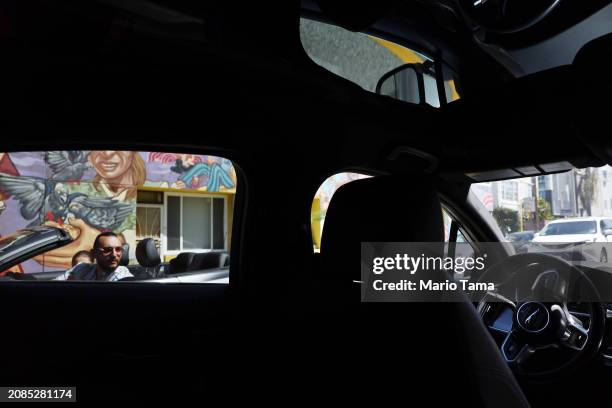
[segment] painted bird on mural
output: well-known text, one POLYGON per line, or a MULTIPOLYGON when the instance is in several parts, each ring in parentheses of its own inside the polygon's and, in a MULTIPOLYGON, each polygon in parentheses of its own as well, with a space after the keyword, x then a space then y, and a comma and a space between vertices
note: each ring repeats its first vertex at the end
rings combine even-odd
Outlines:
POLYGON ((125 203, 109 197, 91 197, 81 193, 74 193, 69 195, 68 216, 84 220, 88 224, 100 230, 115 230, 120 227, 126 218, 135 211, 133 204, 125 203))
POLYGON ((7 193, 20 202, 20 214, 28 221, 33 220, 28 226, 42 225, 46 221, 54 221, 61 225, 65 223, 72 217, 81 219, 91 226, 100 230, 113 230, 119 227, 134 210, 133 204, 121 202, 109 197, 90 197, 81 193, 70 193, 66 185, 57 182, 36 177, 22 176, 16 176, 0 173, 0 191, 7 193))
POLYGON ((49 151, 45 153, 45 161, 48 165, 51 172, 49 178, 53 180, 76 181, 81 180, 85 172, 89 169, 93 168, 88 159, 89 151, 74 150, 72 151, 49 151))

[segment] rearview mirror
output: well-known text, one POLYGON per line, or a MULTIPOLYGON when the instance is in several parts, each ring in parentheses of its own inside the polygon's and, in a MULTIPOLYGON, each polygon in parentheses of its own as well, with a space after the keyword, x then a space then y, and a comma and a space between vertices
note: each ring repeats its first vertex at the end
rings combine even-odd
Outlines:
POLYGON ((440 100, 436 76, 433 63, 429 60, 421 64, 406 64, 392 70, 381 77, 376 86, 376 93, 388 96, 406 102, 423 105, 426 104, 436 107, 440 107, 440 100))
POLYGON ((612 229, 608 228, 607 228, 603 230, 603 234, 607 237, 607 236, 612 235, 612 229))

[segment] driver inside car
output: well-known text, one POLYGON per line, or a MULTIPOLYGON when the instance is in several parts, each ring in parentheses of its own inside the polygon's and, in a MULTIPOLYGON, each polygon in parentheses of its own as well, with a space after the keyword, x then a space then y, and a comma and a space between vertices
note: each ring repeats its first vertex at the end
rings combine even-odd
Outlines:
POLYGON ((125 266, 120 265, 120 260, 123 253, 123 248, 122 243, 117 234, 110 232, 103 232, 96 237, 93 246, 92 253, 95 263, 89 263, 83 262, 76 265, 63 274, 56 278, 56 280, 75 280, 102 281, 113 282, 125 278, 133 276, 125 266))

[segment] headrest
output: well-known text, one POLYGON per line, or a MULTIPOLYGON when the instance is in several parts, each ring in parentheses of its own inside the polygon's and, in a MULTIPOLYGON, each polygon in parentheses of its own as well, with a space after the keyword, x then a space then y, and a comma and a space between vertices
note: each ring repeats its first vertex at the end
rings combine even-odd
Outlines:
POLYGON ((351 182, 340 187, 333 196, 326 214, 321 245, 321 254, 325 279, 339 280, 346 283, 361 279, 359 266, 361 242, 444 242, 443 220, 440 201, 430 179, 424 177, 418 178, 411 178, 391 176, 380 176, 351 182))
POLYGON ((195 253, 187 252, 182 252, 184 253, 179 253, 176 257, 170 260, 170 269, 165 273, 170 274, 181 273, 187 271, 188 267, 192 263, 195 253))
POLYGON ((144 267, 155 267, 161 263, 160 256, 155 244, 155 240, 152 238, 145 238, 138 243, 136 249, 136 257, 139 264, 144 267))
POLYGON ((123 247, 123 249, 121 257, 119 263, 120 266, 127 266, 129 263, 129 244, 126 243, 122 245, 123 247))
POLYGON ((209 252, 205 253, 196 254, 193 260, 189 266, 187 270, 190 271, 213 269, 224 267, 229 257, 226 252, 209 252))

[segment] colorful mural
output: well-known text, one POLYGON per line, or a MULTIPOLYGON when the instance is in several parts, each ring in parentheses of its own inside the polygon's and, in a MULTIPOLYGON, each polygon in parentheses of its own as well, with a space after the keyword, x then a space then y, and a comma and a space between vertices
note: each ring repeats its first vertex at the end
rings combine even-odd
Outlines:
POLYGON ((147 179, 144 184, 146 186, 161 187, 177 189, 193 189, 210 192, 235 192, 236 184, 236 173, 230 160, 213 156, 203 156, 191 154, 149 153, 147 157, 147 179))
POLYGON ((49 252, 12 269, 16 271, 33 272, 69 268, 72 255, 81 250, 90 250, 95 236, 104 231, 114 231, 133 247, 135 243, 136 205, 137 188, 142 187, 207 192, 222 192, 235 193, 236 183, 235 169, 228 159, 212 156, 155 152, 109 151, 50 151, 36 152, 0 153, 0 235, 7 235, 25 227, 45 224, 66 228, 75 240, 67 246, 49 252))

